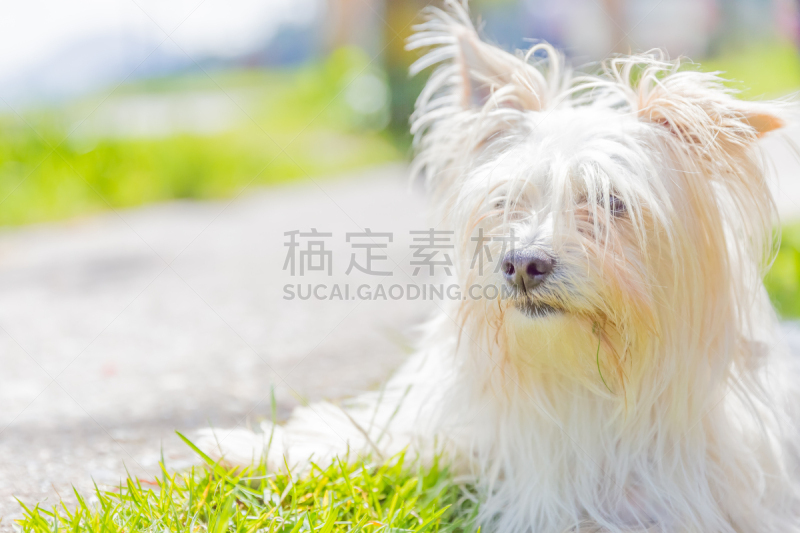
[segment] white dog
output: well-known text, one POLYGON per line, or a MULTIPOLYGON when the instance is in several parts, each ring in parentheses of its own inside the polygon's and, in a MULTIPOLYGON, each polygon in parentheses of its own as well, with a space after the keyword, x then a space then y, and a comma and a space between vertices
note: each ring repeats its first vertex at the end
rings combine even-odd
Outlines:
POLYGON ((344 408, 325 402, 297 409, 287 424, 257 434, 240 430, 227 435, 221 447, 226 461, 247 463, 263 454, 270 435, 269 466, 329 461, 335 456, 387 456, 410 447, 424 459, 445 452, 457 470, 474 475, 483 493, 480 519, 485 529, 504 533, 619 532, 800 532, 800 500, 794 475, 798 439, 790 410, 795 376, 777 341, 778 326, 761 281, 774 249, 775 207, 766 183, 757 138, 782 125, 778 105, 735 100, 715 75, 686 70, 653 54, 610 59, 600 76, 572 74, 552 47, 541 45, 518 57, 480 41, 464 6, 451 0, 446 11, 431 9, 408 47, 431 49, 414 67, 415 72, 439 64, 419 99, 412 123, 418 149, 416 162, 457 241, 457 275, 464 292, 474 284, 514 287, 516 297, 451 302, 429 326, 425 343, 380 393, 365 394, 344 408), (502 268, 481 273, 472 265, 476 246, 487 246, 502 268), (513 250, 491 237, 513 234, 520 238, 513 250))

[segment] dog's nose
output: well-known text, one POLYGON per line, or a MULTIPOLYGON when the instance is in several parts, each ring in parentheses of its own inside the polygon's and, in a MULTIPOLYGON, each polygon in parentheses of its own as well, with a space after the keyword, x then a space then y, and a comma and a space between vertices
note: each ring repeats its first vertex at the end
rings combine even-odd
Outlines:
POLYGON ((513 287, 520 288, 524 290, 530 289, 542 283, 548 275, 552 273, 555 265, 555 261, 550 255, 539 249, 524 249, 522 250, 513 250, 507 253, 503 260, 501 267, 507 283, 513 287))

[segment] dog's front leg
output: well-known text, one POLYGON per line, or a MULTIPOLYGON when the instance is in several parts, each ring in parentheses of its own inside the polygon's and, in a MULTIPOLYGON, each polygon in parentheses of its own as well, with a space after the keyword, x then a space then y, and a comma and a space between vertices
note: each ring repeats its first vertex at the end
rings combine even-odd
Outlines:
POLYGON ((378 460, 386 459, 406 449, 424 459, 432 457, 435 438, 435 421, 444 388, 440 378, 442 374, 435 369, 436 363, 429 354, 421 353, 411 358, 380 391, 365 393, 340 406, 329 402, 318 402, 296 408, 285 425, 261 424, 261 433, 243 429, 223 430, 203 430, 198 439, 198 446, 212 457, 234 465, 247 465, 265 459, 270 470, 304 470, 313 462, 324 467, 338 458, 345 461, 355 461, 369 456, 378 460))

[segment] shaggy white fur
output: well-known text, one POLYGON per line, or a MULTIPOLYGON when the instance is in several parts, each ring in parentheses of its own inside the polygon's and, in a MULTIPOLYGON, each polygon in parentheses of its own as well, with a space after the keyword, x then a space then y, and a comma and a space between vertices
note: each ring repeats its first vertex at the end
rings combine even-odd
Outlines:
MULTIPOLYGON (((797 375, 777 340, 777 321, 760 280, 772 257, 776 216, 756 139, 781 125, 781 105, 737 101, 715 75, 682 69, 656 53, 611 59, 598 75, 573 74, 553 48, 540 44, 518 57, 480 41, 464 5, 451 0, 446 10, 430 9, 408 48, 431 50, 412 67, 415 72, 438 65, 420 96, 412 125, 418 151, 414 169, 425 179, 447 225, 457 233, 457 277, 466 295, 469 285, 505 284, 502 273, 472 269, 476 235, 521 237, 520 246, 550 258, 555 265, 539 284, 519 290, 513 299, 452 301, 430 325, 422 347, 380 392, 365 394, 342 408, 325 402, 298 409, 284 427, 266 428, 263 435, 236 430, 221 443, 226 461, 245 463, 262 454, 270 437, 269 467, 330 460, 335 456, 390 455, 410 446, 425 459, 437 450, 448 455, 458 470, 474 475, 482 491, 481 520, 485 531, 555 533, 570 531, 757 532, 800 532, 800 503, 795 475, 798 435, 789 409, 796 405, 797 375)), ((502 257, 502 241, 486 242, 495 260, 502 257)))

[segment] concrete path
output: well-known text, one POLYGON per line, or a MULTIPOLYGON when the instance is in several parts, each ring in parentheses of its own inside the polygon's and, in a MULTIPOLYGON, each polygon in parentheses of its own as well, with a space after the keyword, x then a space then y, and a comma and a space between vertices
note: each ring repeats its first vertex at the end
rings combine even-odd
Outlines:
POLYGON ((348 179, 332 178, 245 195, 231 202, 179 202, 105 214, 71 222, 9 230, 0 235, 0 431, 0 511, 6 525, 19 512, 12 495, 28 502, 54 503, 57 493, 69 499, 72 485, 89 490, 92 480, 108 485, 117 483, 126 469, 146 479, 156 473, 162 442, 168 466, 181 469, 195 459, 173 433, 208 426, 231 426, 270 417, 270 384, 274 384, 280 417, 303 399, 339 398, 376 386, 410 349, 411 329, 431 311, 429 303, 402 301, 285 301, 282 286, 290 282, 349 283, 354 286, 370 280, 356 271, 345 274, 352 253, 344 233, 370 230, 395 232, 387 254, 399 264, 409 252, 408 231, 426 229, 424 201, 408 190, 405 167, 380 168, 348 179), (284 231, 313 229, 334 234, 328 239, 334 263, 331 276, 293 278, 282 269, 286 255, 284 231))
MULTIPOLYGON (((191 464, 195 458, 173 433, 208 426, 232 426, 270 417, 270 384, 274 384, 279 416, 284 417, 300 400, 348 396, 379 384, 411 348, 414 326, 435 310, 434 304, 418 301, 284 301, 283 284, 299 281, 282 270, 287 251, 284 231, 313 229, 334 234, 326 242, 334 261, 331 277, 309 274, 302 282, 356 284, 376 281, 356 271, 345 274, 352 250, 345 232, 392 231, 395 237, 388 250, 395 276, 384 284, 408 282, 409 231, 428 228, 423 199, 408 191, 404 166, 373 169, 349 178, 334 178, 248 193, 230 202, 177 202, 103 214, 74 221, 8 230, 0 234, 0 434, 0 528, 7 528, 19 512, 13 495, 27 502, 55 503, 59 495, 71 502, 71 485, 89 491, 93 479, 105 487, 117 483, 127 470, 145 479, 154 477, 162 447, 169 468, 177 469, 191 464)), ((777 163, 776 195, 783 219, 800 219, 800 168, 791 152, 771 138, 764 144, 777 163)), ((796 129, 788 135, 800 139, 796 129)))

